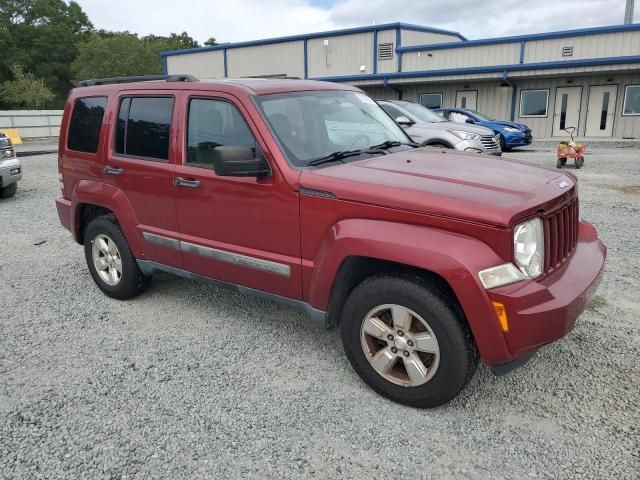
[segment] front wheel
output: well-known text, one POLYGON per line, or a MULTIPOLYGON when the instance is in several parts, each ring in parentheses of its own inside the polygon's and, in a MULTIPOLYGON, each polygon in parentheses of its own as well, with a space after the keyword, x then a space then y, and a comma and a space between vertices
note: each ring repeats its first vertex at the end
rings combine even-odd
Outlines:
POLYGON ((95 282, 102 291, 110 297, 122 300, 133 298, 147 289, 150 283, 151 277, 143 275, 134 257, 118 223, 112 214, 95 218, 88 226, 85 232, 84 239, 85 258, 91 274, 95 282))
POLYGON ((474 341, 463 315, 455 303, 447 294, 419 279, 393 275, 383 275, 370 278, 355 288, 346 301, 340 326, 342 341, 348 358, 359 376, 378 393, 399 403, 420 408, 430 408, 445 404, 456 396, 472 377, 477 365, 477 355, 474 341))
POLYGON ((5 187, 0 188, 0 198, 9 198, 14 197, 17 191, 17 183, 13 183, 5 187))

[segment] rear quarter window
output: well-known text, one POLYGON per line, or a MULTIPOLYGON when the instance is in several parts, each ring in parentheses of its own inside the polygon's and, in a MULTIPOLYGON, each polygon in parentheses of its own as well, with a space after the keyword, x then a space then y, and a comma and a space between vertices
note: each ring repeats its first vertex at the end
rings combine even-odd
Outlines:
POLYGON ((107 101, 107 97, 88 97, 86 98, 80 98, 75 101, 74 107, 70 123, 67 144, 68 149, 88 153, 96 153, 98 148, 100 131, 107 101))

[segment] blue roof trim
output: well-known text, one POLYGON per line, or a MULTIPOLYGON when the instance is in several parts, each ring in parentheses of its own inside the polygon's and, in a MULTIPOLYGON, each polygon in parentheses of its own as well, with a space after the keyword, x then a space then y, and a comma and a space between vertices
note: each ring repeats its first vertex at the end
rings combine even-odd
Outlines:
POLYGON ((407 46, 395 49, 402 53, 427 51, 443 49, 468 47, 512 43, 559 38, 578 36, 584 36, 607 33, 614 33, 640 30, 640 24, 636 24, 618 25, 571 30, 551 32, 508 37, 502 37, 474 40, 469 40, 465 42, 451 42, 435 44, 407 46))
POLYGON ((288 42, 335 36, 395 29, 397 28, 414 31, 444 34, 454 36, 464 41, 468 40, 458 32, 451 31, 411 24, 397 22, 392 23, 328 31, 306 34, 295 35, 258 40, 233 43, 228 43, 211 46, 159 52, 161 56, 166 56, 219 50, 288 42))
POLYGON ((478 73, 489 73, 531 70, 604 65, 636 63, 640 63, 640 55, 632 56, 606 57, 591 59, 544 62, 523 64, 517 64, 471 67, 466 68, 420 71, 398 72, 376 74, 323 77, 315 77, 314 80, 329 81, 355 81, 378 80, 401 78, 425 77, 445 75, 458 75, 478 73))

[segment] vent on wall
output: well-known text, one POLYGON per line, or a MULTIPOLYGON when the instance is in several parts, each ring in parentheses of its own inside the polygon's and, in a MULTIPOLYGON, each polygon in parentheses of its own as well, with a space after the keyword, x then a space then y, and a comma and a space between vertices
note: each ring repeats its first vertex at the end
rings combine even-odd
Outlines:
POLYGON ((572 56, 573 54, 573 47, 571 46, 566 46, 562 48, 562 56, 565 57, 572 56))
POLYGON ((382 43, 378 45, 378 60, 391 60, 393 57, 393 43, 382 43))

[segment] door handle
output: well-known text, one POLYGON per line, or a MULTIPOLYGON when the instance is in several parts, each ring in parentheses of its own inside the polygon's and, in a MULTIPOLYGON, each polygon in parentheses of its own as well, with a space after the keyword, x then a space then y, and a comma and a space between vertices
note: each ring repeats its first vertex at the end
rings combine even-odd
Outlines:
POLYGON ((180 186, 192 188, 196 188, 200 187, 201 183, 199 180, 190 180, 179 177, 176 177, 174 183, 176 186, 180 186))
POLYGON ((118 168, 109 166, 105 166, 102 171, 106 174, 117 175, 121 175, 125 172, 122 168, 118 168))

